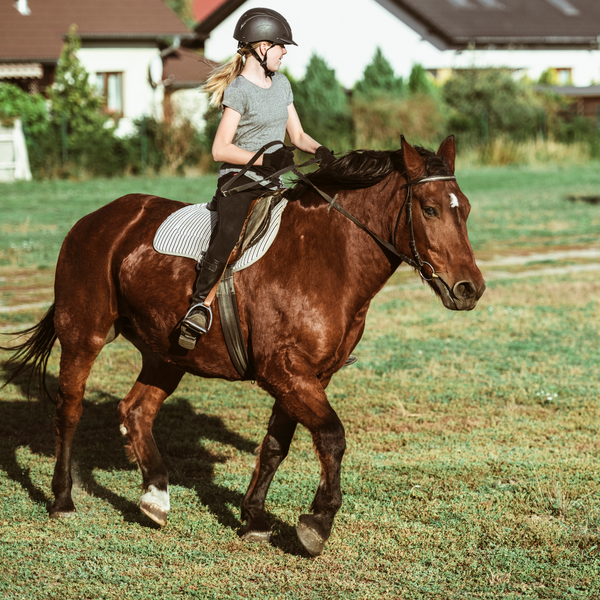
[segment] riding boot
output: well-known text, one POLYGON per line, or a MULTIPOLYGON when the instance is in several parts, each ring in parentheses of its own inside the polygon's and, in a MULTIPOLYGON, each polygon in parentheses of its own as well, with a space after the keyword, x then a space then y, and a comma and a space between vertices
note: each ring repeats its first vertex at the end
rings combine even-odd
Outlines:
POLYGON ((181 325, 181 332, 179 340, 179 345, 189 350, 193 350, 199 337, 207 333, 210 328, 212 321, 212 312, 210 307, 205 305, 204 302, 208 295, 220 278, 226 267, 226 263, 223 263, 215 259, 207 253, 203 257, 195 284, 195 290, 190 299, 190 308, 184 318, 181 325))

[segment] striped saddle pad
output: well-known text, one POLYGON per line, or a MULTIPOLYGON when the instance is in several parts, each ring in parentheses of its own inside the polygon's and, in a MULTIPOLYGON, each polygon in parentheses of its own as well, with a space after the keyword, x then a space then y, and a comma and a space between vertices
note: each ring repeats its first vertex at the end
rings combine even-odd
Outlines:
MULTIPOLYGON (((154 249, 159 253, 190 258, 198 261, 208 248, 212 232, 217 222, 217 212, 206 209, 206 204, 193 204, 178 210, 170 215, 161 225, 155 235, 153 242, 154 249)), ((282 213, 288 201, 282 198, 272 209, 268 229, 257 243, 250 246, 232 266, 234 272, 240 271, 256 262, 265 254, 277 235, 280 224, 282 213)))

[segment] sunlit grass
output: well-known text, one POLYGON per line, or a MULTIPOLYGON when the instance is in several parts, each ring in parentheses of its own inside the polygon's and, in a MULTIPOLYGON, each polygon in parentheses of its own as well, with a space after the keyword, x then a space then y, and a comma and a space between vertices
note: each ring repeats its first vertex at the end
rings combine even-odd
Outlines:
MULTIPOLYGON (((274 529, 274 545, 248 545, 237 538, 240 506, 270 414, 272 399, 256 385, 186 377, 155 419, 154 435, 170 474, 172 508, 167 527, 159 530, 138 510, 141 476, 124 451, 116 408, 133 384, 141 366, 138 352, 120 338, 102 350, 88 381, 83 414, 74 443, 75 519, 50 521, 47 515, 54 461, 52 404, 25 400, 24 380, 0 390, 0 596, 13 599, 138 598, 451 598, 600 598, 600 481, 597 468, 600 451, 600 319, 600 283, 595 272, 488 281, 488 288, 474 312, 449 312, 411 270, 403 267, 373 301, 364 337, 355 352, 360 362, 336 374, 326 393, 345 425, 348 445, 342 472, 343 504, 323 556, 313 561, 301 549, 294 530, 299 515, 309 509, 321 472, 307 431, 299 427, 289 455, 276 475, 267 500, 268 518, 274 529)), ((569 190, 597 190, 599 176, 586 167, 579 171, 539 172, 523 169, 489 169, 459 174, 459 182, 471 200, 470 234, 479 255, 486 257, 535 249, 598 245, 598 207, 563 200, 569 190)), ((20 267, 5 266, 0 274, 2 304, 27 303, 37 294, 46 301, 53 269, 38 270, 36 253, 19 254, 20 267)), ((0 326, 17 328, 39 321, 44 308, 0 314, 0 326)), ((65 181, 53 199, 68 191, 62 211, 71 218, 92 206, 72 203, 77 186, 65 181)), ((180 193, 172 181, 155 180, 162 194, 190 201, 194 187, 180 193)), ((109 188, 93 197, 122 195, 129 181, 97 183, 109 188)), ((49 385, 55 389, 60 352, 57 346, 49 364, 49 385)), ((32 233, 24 213, 11 221, 28 236, 32 233)), ((42 189, 13 187, 15 205, 24 200, 20 193, 42 189)), ((35 232, 54 219, 48 207, 35 232)), ((543 262, 520 267, 524 270, 553 266, 543 262)), ((500 267, 519 275, 519 267, 500 267)), ((44 249, 50 258, 54 241, 44 249)))

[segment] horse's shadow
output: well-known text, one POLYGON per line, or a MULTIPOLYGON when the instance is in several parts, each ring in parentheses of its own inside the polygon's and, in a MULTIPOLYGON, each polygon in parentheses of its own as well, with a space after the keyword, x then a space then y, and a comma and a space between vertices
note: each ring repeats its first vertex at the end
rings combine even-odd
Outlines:
MULTIPOLYGON (((215 441, 249 454, 255 451, 258 442, 246 438, 226 427, 221 418, 197 412, 185 398, 175 396, 167 400, 160 410, 153 427, 153 433, 169 474, 169 483, 191 489, 222 525, 237 531, 241 523, 228 506, 240 506, 244 494, 214 482, 214 471, 216 463, 225 463, 228 458, 205 448, 204 442, 215 441)), ((125 521, 152 528, 159 527, 139 510, 139 505, 100 483, 94 473, 96 469, 106 472, 137 470, 137 466, 128 460, 120 432, 117 411, 118 398, 108 394, 102 394, 97 402, 83 401, 83 413, 73 442, 73 477, 75 485, 81 487, 89 493, 108 502, 121 513, 125 521)), ((29 469, 23 470, 17 458, 19 448, 28 447, 32 454, 45 457, 55 457, 54 406, 50 401, 22 401, 0 401, 0 469, 23 488, 34 502, 49 506, 52 500, 48 490, 44 490, 32 480, 29 469)), ((272 515, 267 515, 278 535, 274 536, 275 545, 288 553, 302 555, 306 554, 297 541, 293 527, 272 515)), ((58 386, 57 377, 47 374, 47 387, 53 395, 58 386)), ((22 376, 13 381, 26 395, 28 384, 27 377, 22 376)))

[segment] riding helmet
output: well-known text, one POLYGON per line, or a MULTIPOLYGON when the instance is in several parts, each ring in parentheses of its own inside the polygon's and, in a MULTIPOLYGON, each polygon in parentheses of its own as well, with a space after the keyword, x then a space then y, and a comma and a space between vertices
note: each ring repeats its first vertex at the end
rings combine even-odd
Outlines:
POLYGON ((267 8, 257 8, 249 10, 242 15, 238 21, 233 36, 239 43, 240 48, 247 45, 262 41, 267 41, 273 44, 288 44, 297 45, 293 40, 291 28, 288 22, 282 15, 275 11, 267 8))

